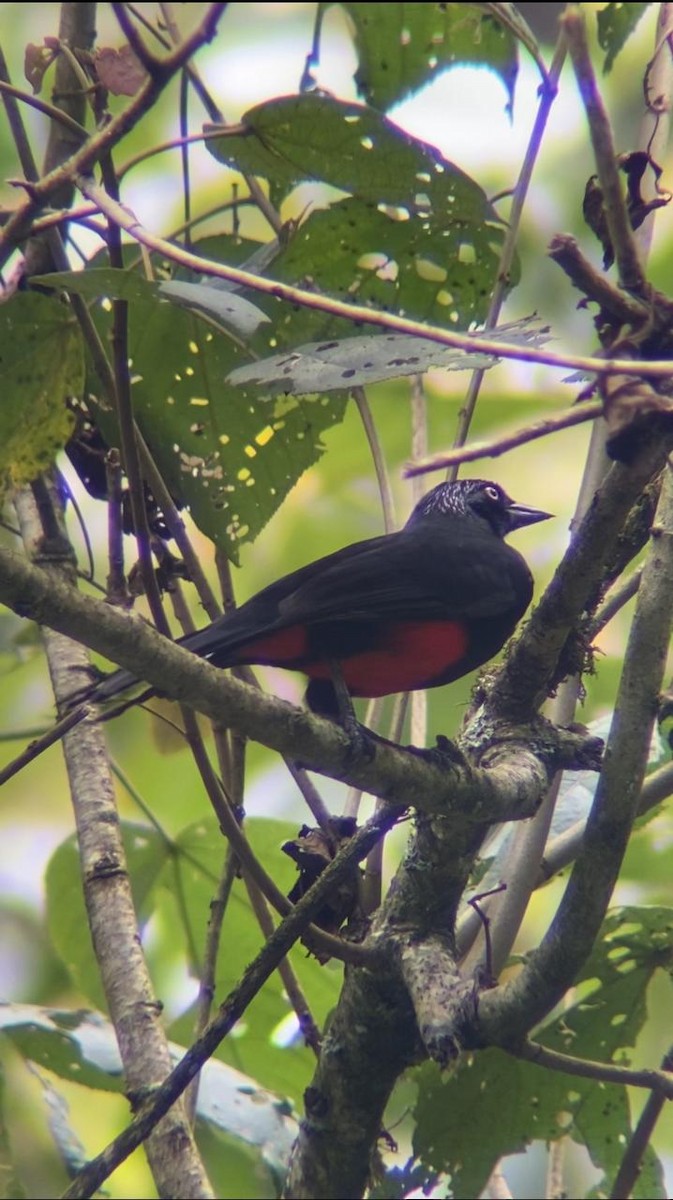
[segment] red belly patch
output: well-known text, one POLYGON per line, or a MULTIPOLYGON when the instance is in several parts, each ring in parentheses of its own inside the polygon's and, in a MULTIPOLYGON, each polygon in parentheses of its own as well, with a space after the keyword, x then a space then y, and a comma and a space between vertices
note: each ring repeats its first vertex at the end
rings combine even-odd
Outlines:
MULTIPOLYGON (((341 668, 346 685, 353 696, 375 697, 422 688, 430 685, 467 655, 469 636, 463 624, 449 621, 429 621, 420 623, 402 622, 389 625, 385 634, 385 646, 341 660, 341 668)), ((318 662, 304 665, 300 668, 312 679, 330 678, 329 664, 318 662)))
POLYGON ((296 664, 306 657, 308 639, 305 627, 299 625, 286 628, 246 643, 241 654, 242 661, 277 666, 285 664, 296 664))

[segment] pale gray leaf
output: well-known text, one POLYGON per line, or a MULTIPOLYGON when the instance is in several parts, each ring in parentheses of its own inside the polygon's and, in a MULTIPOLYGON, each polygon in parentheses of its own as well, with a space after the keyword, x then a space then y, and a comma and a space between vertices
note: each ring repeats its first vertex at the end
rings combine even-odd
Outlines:
MULTIPOLYGON (((442 345, 426 338, 394 333, 381 333, 304 344, 293 350, 235 369, 227 378, 227 382, 236 386, 253 386, 272 395, 283 394, 299 395, 342 390, 400 377, 421 374, 433 367, 455 370, 487 369, 498 361, 494 356, 476 352, 470 353, 442 345)), ((474 337, 496 338, 513 346, 539 346, 547 340, 548 328, 541 326, 535 317, 526 319, 474 337)))
MULTIPOLYGON (((75 1080, 85 1086, 107 1090, 123 1090, 122 1067, 113 1026, 97 1012, 48 1009, 36 1005, 0 1003, 0 1028, 15 1044, 27 1060, 37 1063, 63 1078, 75 1080)), ((270 1168, 278 1174, 285 1169, 289 1152, 297 1132, 297 1127, 285 1101, 258 1085, 256 1081, 224 1063, 211 1058, 202 1068, 198 1095, 197 1116, 219 1130, 257 1148, 270 1168)), ((172 1061, 177 1063, 186 1052, 182 1046, 170 1043, 172 1061)))
POLYGON ((169 281, 159 284, 158 291, 160 297, 180 306, 200 313, 217 321, 241 336, 247 338, 253 335, 261 323, 267 322, 271 319, 259 308, 243 297, 210 284, 175 281, 169 281))

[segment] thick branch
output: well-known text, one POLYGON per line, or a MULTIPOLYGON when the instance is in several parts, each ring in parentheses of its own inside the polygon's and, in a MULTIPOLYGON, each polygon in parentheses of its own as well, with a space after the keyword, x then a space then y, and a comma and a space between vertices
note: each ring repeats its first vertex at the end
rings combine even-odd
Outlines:
POLYGON ((558 1002, 588 956, 605 914, 638 809, 653 724, 656 716, 673 618, 673 476, 669 465, 665 478, 640 589, 604 764, 586 830, 584 842, 559 909, 540 947, 534 951, 520 975, 511 983, 481 998, 480 1023, 487 1041, 503 1044, 518 1040, 558 1002))
MULTIPOLYGON (((427 757, 378 742, 369 754, 354 755, 349 737, 338 726, 262 694, 203 661, 159 635, 147 625, 55 581, 52 576, 9 550, 0 549, 0 600, 19 613, 68 635, 115 661, 162 692, 276 750, 310 765, 328 776, 346 781, 398 804, 411 805, 431 811, 444 811, 448 806, 475 823, 521 818, 534 811, 548 773, 534 755, 522 753, 531 731, 521 729, 521 743, 503 743, 499 752, 493 750, 488 770, 458 766, 447 756, 427 757)), ((583 744, 570 738, 557 745, 550 730, 550 740, 539 741, 538 752, 549 759, 549 767, 576 764, 583 744)))
MULTIPOLYGON (((126 1089, 130 1094, 159 1085, 171 1071, 171 1057, 141 945, 114 796, 114 785, 108 769, 101 728, 90 724, 66 736, 63 746, 77 830, 83 890, 93 947, 123 1063, 126 1089)), ((147 1141, 148 1160, 160 1193, 208 1198, 212 1193, 182 1105, 172 1110, 147 1141)), ((34 495, 27 488, 16 496, 16 506, 25 540, 31 548, 45 547, 45 538, 52 534, 52 543, 63 556, 58 569, 72 571, 70 547, 58 531, 58 513, 52 503, 54 495, 41 480, 33 485, 34 495)), ((80 646, 49 629, 44 631, 45 647, 55 695, 59 701, 77 684, 86 683, 88 662, 80 646)))

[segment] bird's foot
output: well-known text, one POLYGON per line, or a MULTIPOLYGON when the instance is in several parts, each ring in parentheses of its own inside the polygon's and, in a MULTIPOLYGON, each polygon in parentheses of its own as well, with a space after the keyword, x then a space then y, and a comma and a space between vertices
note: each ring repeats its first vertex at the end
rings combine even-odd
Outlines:
POLYGON ((338 722, 349 738, 349 746, 347 754, 347 760, 348 766, 357 761, 372 762, 376 753, 376 742, 386 741, 358 721, 353 712, 343 715, 338 722))
POLYGON ((457 745, 444 735, 439 734, 436 738, 436 743, 434 747, 422 748, 409 745, 404 748, 417 756, 441 768, 454 767, 466 768, 469 764, 463 753, 457 745))

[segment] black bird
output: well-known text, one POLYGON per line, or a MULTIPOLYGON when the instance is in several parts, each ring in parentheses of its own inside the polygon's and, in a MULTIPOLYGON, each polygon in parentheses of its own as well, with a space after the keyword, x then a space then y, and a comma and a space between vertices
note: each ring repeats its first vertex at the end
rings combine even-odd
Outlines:
MULTIPOLYGON (((506 535, 518 528, 548 519, 551 514, 513 502, 497 484, 482 480, 463 480, 436 486, 419 501, 402 531, 359 542, 312 562, 263 589, 234 612, 221 617, 206 628, 182 638, 180 644, 220 668, 256 663, 302 671, 309 677, 307 704, 316 712, 335 717, 344 711, 338 697, 342 681, 351 696, 372 697, 438 686, 457 679, 489 660, 501 649, 532 601, 532 576, 522 555, 503 541, 506 535)), ((94 686, 87 698, 95 702, 106 702, 139 681, 121 669, 94 686)))

